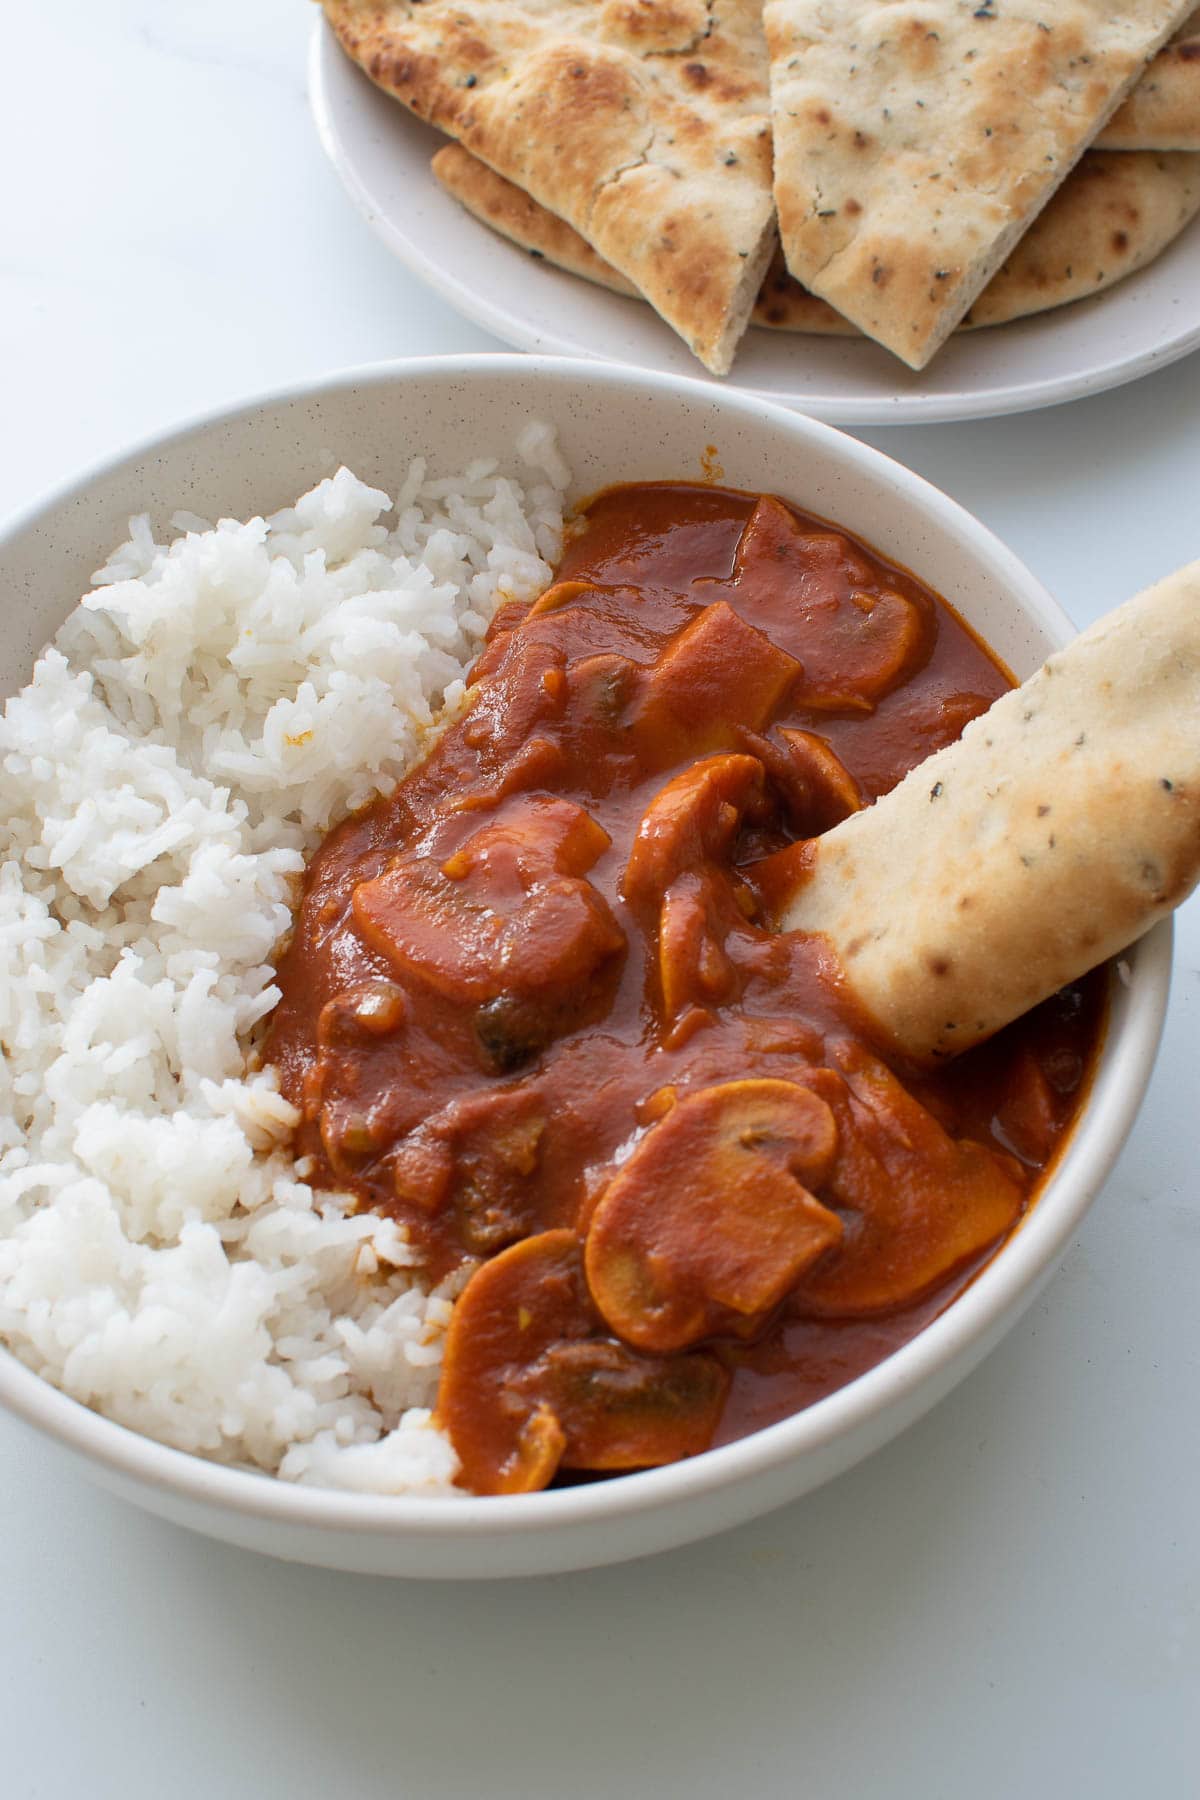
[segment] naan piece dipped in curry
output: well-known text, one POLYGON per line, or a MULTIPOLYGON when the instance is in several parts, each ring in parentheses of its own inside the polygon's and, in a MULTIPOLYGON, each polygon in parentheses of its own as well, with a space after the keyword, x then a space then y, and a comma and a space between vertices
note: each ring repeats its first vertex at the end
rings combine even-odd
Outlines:
MULTIPOLYGON (((1200 561, 1177 572, 1106 616, 968 727, 962 739, 915 770, 879 807, 829 832, 795 863, 796 883, 778 910, 786 927, 821 933, 835 950, 853 989, 889 1042, 924 1062, 955 1057, 1107 956, 1114 956, 1187 898, 1200 875, 1200 561)), ((779 892, 786 886, 785 857, 775 871, 779 892)))

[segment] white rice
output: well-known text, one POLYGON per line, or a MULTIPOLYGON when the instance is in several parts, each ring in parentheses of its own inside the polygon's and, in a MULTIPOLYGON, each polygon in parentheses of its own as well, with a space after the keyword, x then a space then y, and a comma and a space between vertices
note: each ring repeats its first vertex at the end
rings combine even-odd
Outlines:
POLYGON ((166 546, 139 517, 0 722, 0 1339, 26 1364, 77 1400, 140 1432, 184 1450, 304 1482, 378 1492, 453 1492, 454 1452, 429 1422, 452 1293, 427 1290, 397 1225, 309 1187, 286 1146, 295 1117, 270 1072, 253 1072, 253 1040, 278 997, 270 958, 286 929, 303 860, 335 820, 392 786, 422 752, 431 727, 461 704, 465 675, 498 602, 535 597, 560 552, 566 471, 548 428, 531 424, 517 441, 518 476, 482 460, 450 479, 431 480, 417 458, 398 489, 391 530, 377 522, 394 504, 343 468, 273 518, 210 525, 182 513, 166 546))

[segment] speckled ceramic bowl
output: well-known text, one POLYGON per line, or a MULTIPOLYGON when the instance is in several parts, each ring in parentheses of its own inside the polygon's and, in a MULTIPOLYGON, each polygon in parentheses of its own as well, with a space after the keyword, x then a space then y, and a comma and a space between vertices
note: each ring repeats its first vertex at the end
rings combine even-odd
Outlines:
MULTIPOLYGON (((396 363, 328 377, 213 416, 110 460, 53 495, 0 533, 3 693, 16 689, 132 513, 147 511, 160 523, 181 506, 208 517, 274 510, 344 460, 367 481, 388 487, 414 452, 449 470, 509 441, 528 417, 552 420, 582 496, 616 480, 714 477, 737 488, 778 491, 806 510, 841 522, 946 595, 1020 676, 1073 633, 1066 617, 1012 554, 960 507, 886 457, 821 424, 715 386, 599 364, 500 355, 396 363)), ((796 1498, 866 1456, 935 1404, 994 1345, 1043 1285, 1108 1173, 1135 1116, 1151 1071, 1169 987, 1171 927, 1160 925, 1126 957, 1128 979, 1116 986, 1105 1048, 1085 1110, 1051 1179, 1019 1231, 944 1315, 885 1362, 803 1413, 743 1440, 672 1467, 534 1495, 495 1499, 384 1498, 304 1488, 215 1465, 140 1437, 68 1399, 0 1351, 0 1400, 107 1487, 176 1522, 276 1556, 385 1575, 471 1577, 543 1573, 621 1560, 694 1540, 796 1498)))

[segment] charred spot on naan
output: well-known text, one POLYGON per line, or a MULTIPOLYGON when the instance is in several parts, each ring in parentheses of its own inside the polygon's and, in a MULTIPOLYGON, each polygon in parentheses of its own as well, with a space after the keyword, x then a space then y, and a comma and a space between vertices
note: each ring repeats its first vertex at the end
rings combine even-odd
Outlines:
POLYGON ((354 0, 326 0, 326 12, 345 46, 373 78, 571 226, 653 305, 710 368, 724 374, 747 322, 774 238, 766 68, 754 7, 732 0, 719 10, 672 8, 656 20, 668 43, 662 50, 626 7, 602 9, 596 18, 559 3, 534 14, 500 0, 424 0, 420 6, 363 7, 354 0))

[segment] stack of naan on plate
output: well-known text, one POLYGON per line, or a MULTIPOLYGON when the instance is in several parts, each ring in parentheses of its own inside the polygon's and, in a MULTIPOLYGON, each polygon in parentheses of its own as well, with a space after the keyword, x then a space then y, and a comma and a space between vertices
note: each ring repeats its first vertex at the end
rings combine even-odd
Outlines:
POLYGON ((433 159, 437 178, 481 220, 547 260, 649 301, 711 371, 725 374, 749 322, 799 331, 864 332, 920 370, 957 327, 999 323, 1094 293, 1153 259, 1200 209, 1200 14, 1190 0, 842 0, 322 0, 340 42, 376 83, 456 140, 433 159))

